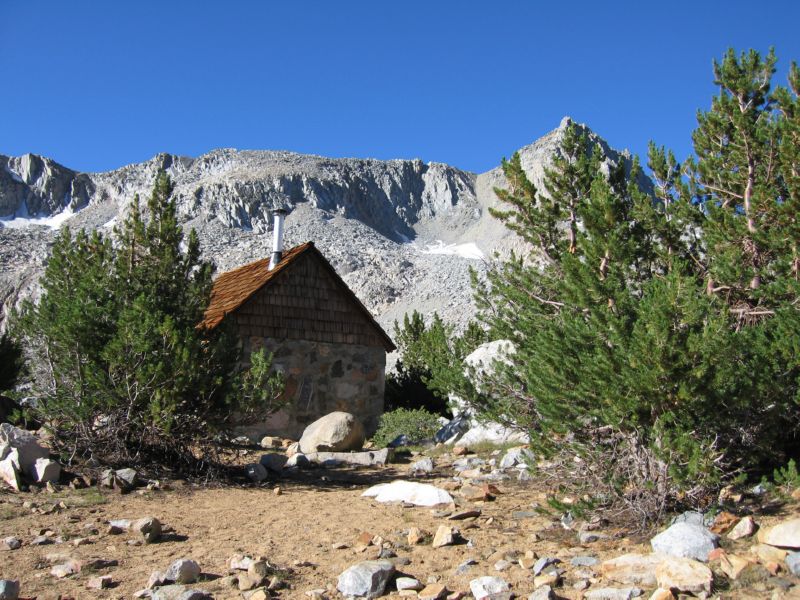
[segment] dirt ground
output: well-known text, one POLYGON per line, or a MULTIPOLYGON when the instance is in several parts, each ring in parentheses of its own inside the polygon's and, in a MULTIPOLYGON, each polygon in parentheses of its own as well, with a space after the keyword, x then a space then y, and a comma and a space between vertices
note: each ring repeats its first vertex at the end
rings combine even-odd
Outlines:
MULTIPOLYGON (((364 532, 384 538, 398 556, 409 561, 397 569, 426 583, 435 579, 452 591, 469 592, 469 581, 482 575, 502 576, 523 599, 534 590, 532 572, 515 565, 500 573, 493 567, 500 559, 524 555, 529 549, 539 556, 554 556, 563 560, 564 582, 557 590, 559 598, 580 598, 582 593, 572 585, 586 575, 568 562, 574 556, 593 556, 602 560, 630 552, 650 552, 648 537, 632 535, 611 523, 601 531, 610 538, 581 546, 575 530, 566 530, 555 515, 538 514, 533 507, 545 504, 545 489, 535 482, 501 481, 496 500, 483 502, 460 501, 461 508, 480 508, 480 517, 464 521, 448 521, 442 513, 428 508, 381 504, 360 496, 369 485, 409 477, 405 464, 388 467, 359 469, 318 469, 258 485, 209 487, 173 482, 166 490, 140 491, 125 495, 94 489, 28 493, 0 493, 0 539, 17 535, 24 544, 19 550, 0 551, 0 578, 20 580, 22 598, 131 598, 134 592, 146 587, 152 571, 164 570, 177 558, 191 558, 202 566, 204 580, 189 587, 207 590, 217 599, 241 599, 243 594, 226 579, 228 558, 237 553, 263 556, 278 569, 286 587, 273 593, 279 598, 307 598, 305 591, 323 588, 329 598, 341 597, 335 590, 337 576, 353 563, 378 557, 378 546, 362 547, 357 538, 364 532), (169 531, 159 543, 132 546, 133 534, 107 534, 110 519, 135 519, 147 516, 157 517, 169 531), (428 542, 410 547, 405 537, 412 525, 432 535, 440 524, 458 527, 465 542, 436 549, 428 542), (86 564, 93 559, 118 560, 118 565, 95 570, 84 568, 80 573, 60 580, 50 574, 51 563, 72 557, 86 564), (92 576, 111 574, 116 586, 107 590, 87 590, 86 583, 92 576), (32 538, 47 531, 62 542, 39 546, 29 545, 32 538), (468 558, 477 562, 463 574, 455 571, 468 558), (74 538, 86 538, 89 544, 74 546, 74 538)), ((781 587, 769 582, 747 583, 748 587, 721 581, 719 598, 796 598, 791 589, 772 596, 781 587)), ((454 457, 437 457, 437 470, 423 481, 440 484, 453 478, 447 463, 454 457)), ((756 518, 763 523, 800 515, 796 502, 780 506, 774 515, 756 518)), ((781 573, 782 585, 799 583, 796 578, 781 573)), ((754 541, 744 540, 733 549, 746 548, 754 541)))

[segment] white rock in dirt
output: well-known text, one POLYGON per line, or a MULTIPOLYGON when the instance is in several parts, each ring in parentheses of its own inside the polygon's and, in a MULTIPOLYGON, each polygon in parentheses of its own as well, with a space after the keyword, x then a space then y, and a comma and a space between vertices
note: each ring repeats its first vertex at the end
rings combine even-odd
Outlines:
POLYGON ((51 482, 53 483, 59 480, 61 472, 61 465, 56 461, 46 458, 38 458, 33 467, 33 478, 35 482, 43 484, 51 482))
POLYGON ((642 595, 642 590, 636 587, 622 588, 615 588, 607 587, 605 588, 601 588, 591 589, 584 593, 583 600, 631 600, 642 595))
POLYGON ((414 473, 431 473, 434 469, 434 465, 433 461, 431 457, 425 457, 415 462, 410 465, 409 470, 414 473))
POLYGON ((50 573, 57 578, 61 579, 80 572, 81 568, 81 563, 75 560, 71 559, 61 564, 58 564, 52 567, 50 573))
POLYGON ((771 527, 760 530, 758 534, 758 541, 764 544, 783 548, 800 549, 800 517, 779 523, 771 527))
POLYGON ((115 471, 116 477, 125 485, 132 488, 136 486, 139 482, 139 478, 138 474, 136 470, 132 468, 123 468, 115 471))
POLYGON ((486 600, 492 598, 493 595, 509 591, 509 585, 503 578, 488 576, 483 576, 470 581, 470 589, 472 594, 476 600, 486 600))
POLYGON ((19 581, 16 580, 0 579, 0 600, 18 600, 20 589, 19 581))
POLYGON ((701 526, 685 522, 677 522, 650 540, 653 551, 679 557, 690 558, 705 562, 710 552, 718 546, 719 537, 701 526))
POLYGON ((304 453, 297 452, 289 456, 285 464, 285 468, 301 468, 309 466, 311 464, 308 458, 304 453))
POLYGON ((240 570, 247 571, 251 565, 255 562, 252 557, 240 554, 235 554, 229 558, 228 562, 229 568, 232 571, 240 570))
POLYGON ((438 548, 454 544, 456 539, 456 531, 451 527, 444 525, 440 525, 435 534, 432 543, 432 548, 438 548))
POLYGON ((398 577, 395 582, 398 591, 409 590, 419 591, 424 587, 422 583, 418 580, 412 577, 398 577))
POLYGON ((199 565, 196 561, 189 559, 178 559, 169 566, 164 575, 166 580, 172 582, 182 584, 186 584, 196 582, 201 573, 201 569, 199 565))
POLYGON ((713 578, 711 570, 700 562, 689 558, 666 557, 656 568, 656 577, 659 587, 667 589, 673 589, 692 594, 698 594, 703 592, 710 594, 713 578))
POLYGON ((19 458, 17 449, 10 449, 5 456, 0 462, 0 479, 15 491, 20 491, 22 483, 19 468, 19 458))
POLYGON ((522 447, 514 448, 508 450, 501 460, 499 466, 500 469, 508 469, 520 465, 524 466, 535 460, 535 455, 529 449, 522 447))
POLYGON ((656 586, 656 578, 655 571, 665 556, 658 554, 646 554, 630 553, 603 562, 600 566, 600 571, 606 579, 619 583, 637 586, 652 587, 656 586))
POLYGON ((525 433, 518 430, 506 427, 498 423, 490 422, 483 424, 473 424, 467 432, 455 442, 455 446, 471 446, 483 443, 493 443, 497 444, 516 443, 524 444, 530 441, 529 436, 525 433))
POLYGON ((395 572, 395 565, 390 560, 377 560, 360 562, 350 567, 339 575, 336 588, 345 596, 353 596, 371 599, 383 595, 388 582, 395 572))
POLYGON ((419 506, 434 506, 442 504, 449 504, 454 502, 452 496, 446 491, 433 485, 401 480, 397 480, 387 484, 379 484, 371 487, 362 494, 363 497, 372 497, 379 502, 405 502, 419 506))
POLYGON ((362 449, 365 439, 365 433, 363 425, 354 415, 346 412, 337 411, 324 416, 310 424, 304 431, 299 443, 299 450, 305 454, 328 451, 333 452, 339 452, 362 449))
POLYGON ((34 464, 38 458, 49 458, 49 451, 40 445, 37 438, 27 431, 15 427, 9 423, 2 423, 0 426, 0 460, 5 459, 8 454, 12 449, 16 449, 18 453, 18 461, 17 468, 26 475, 32 476, 34 464))
POLYGON ((267 470, 264 466, 258 463, 247 464, 245 468, 248 478, 255 483, 260 483, 267 479, 268 475, 267 470))

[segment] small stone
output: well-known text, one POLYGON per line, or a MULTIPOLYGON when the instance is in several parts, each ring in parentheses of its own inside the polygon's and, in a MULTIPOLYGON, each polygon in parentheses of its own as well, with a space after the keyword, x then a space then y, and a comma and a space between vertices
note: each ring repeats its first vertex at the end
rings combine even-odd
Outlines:
POLYGON ((580 531, 578 534, 579 542, 582 544, 588 544, 592 543, 609 538, 609 536, 605 534, 594 531, 580 531))
POLYGON ((649 600, 676 600, 674 595, 670 589, 659 588, 654 591, 649 600))
POLYGON ((43 484, 58 482, 61 472, 61 466, 57 461, 46 458, 38 458, 35 462, 33 468, 34 481, 43 484))
POLYGON ((752 516, 746 516, 739 521, 727 535, 728 538, 732 540, 738 540, 753 535, 756 530, 756 525, 752 516))
POLYGON ((132 488, 136 486, 139 480, 137 470, 130 468, 126 468, 120 469, 114 472, 117 479, 122 481, 126 485, 130 488, 132 488))
POLYGON ((20 584, 18 580, 0 579, 0 600, 17 600, 20 592, 20 584))
POLYGON ((151 543, 160 539, 162 532, 162 526, 160 521, 154 517, 146 517, 137 520, 130 524, 130 529, 131 531, 139 534, 145 543, 151 543))
POLYGON ((476 560, 472 559, 468 559, 457 566, 455 573, 458 575, 462 575, 468 572, 474 565, 478 564, 476 560))
POLYGON ((411 577, 398 577, 395 582, 398 591, 409 590, 421 590, 423 587, 422 583, 416 579, 411 577))
POLYGON ((438 548, 455 544, 455 530, 452 528, 441 524, 437 530, 434 536, 432 544, 432 548, 438 548))
POLYGON ((538 575, 543 572, 546 567, 556 564, 561 562, 560 559, 553 557, 540 557, 536 562, 533 567, 533 572, 534 576, 538 575))
POLYGON ((91 578, 87 581, 86 586, 89 589, 95 589, 99 590, 103 589, 107 589, 111 587, 113 583, 113 578, 109 575, 100 576, 91 578))
POLYGON ((669 589, 675 589, 683 592, 695 594, 702 593, 710 594, 713 579, 713 575, 710 569, 699 561, 693 559, 680 557, 667 557, 655 568, 656 579, 659 587, 669 589))
POLYGON ((791 573, 796 576, 800 576, 800 552, 791 552, 786 556, 785 563, 791 573))
POLYGON ((637 586, 655 587, 656 583, 655 569, 664 557, 652 554, 647 555, 635 553, 630 553, 616 558, 604 561, 600 567, 600 571, 605 578, 619 583, 637 586))
POLYGON ((535 556, 525 556, 520 558, 518 562, 521 568, 526 570, 531 569, 535 566, 537 559, 535 556))
POLYGON ((488 500, 489 498, 488 494, 481 488, 476 486, 466 485, 461 487, 459 494, 466 500, 475 502, 488 500))
POLYGON ((248 577, 256 583, 254 587, 257 587, 263 584, 272 571, 266 561, 261 560, 252 562, 248 568, 247 573, 248 577))
POLYGON ((254 561, 251 557, 240 554, 235 554, 228 559, 228 564, 231 571, 241 570, 246 571, 254 561))
POLYGON ((431 473, 434 469, 434 464, 432 458, 426 457, 411 464, 408 470, 413 473, 431 473))
POLYGON ((710 532, 721 535, 729 531, 739 520, 738 516, 726 511, 721 511, 715 518, 710 528, 710 532))
POLYGON ((475 518, 479 517, 481 514, 481 509, 473 509, 471 510, 466 510, 458 511, 454 513, 447 517, 448 520, 463 520, 475 518))
POLYGON ((574 583, 572 587, 576 590, 581 591, 586 589, 590 586, 590 582, 586 579, 580 579, 574 583))
POLYGON ((81 563, 75 560, 69 560, 63 563, 53 566, 50 571, 50 574, 60 579, 79 573, 81 569, 81 563))
POLYGON ((469 453, 469 449, 465 446, 457 446, 452 449, 452 454, 456 456, 465 456, 469 453))
POLYGON ((201 572, 201 569, 197 562, 189 559, 178 559, 169 566, 165 573, 165 578, 169 581, 181 584, 186 584, 196 582, 201 572))
POLYGON ((595 565, 599 562, 597 558, 590 556, 576 556, 571 559, 570 562, 572 566, 581 567, 590 567, 595 565))
POLYGON ((407 537, 407 541, 409 545, 415 545, 419 544, 423 542, 425 537, 424 533, 417 527, 410 527, 407 537))
POLYGON ((439 600, 443 598, 447 595, 447 588, 442 584, 434 583, 426 586, 425 588, 418 592, 418 600, 439 600))
POLYGON ((550 571, 534 577, 534 587, 537 588, 543 586, 550 586, 555 587, 561 584, 561 576, 556 570, 550 571))
POLYGON ((744 558, 734 554, 723 554, 720 558, 720 568, 729 579, 736 580, 742 571, 748 567, 752 563, 744 558))
POLYGON ((383 594, 389 580, 395 572, 395 565, 387 560, 377 560, 375 561, 365 561, 351 566, 339 575, 337 583, 337 590, 346 596, 358 596, 370 599, 375 598, 383 594))
POLYGON ((485 576, 474 579, 470 581, 470 589, 475 600, 488 600, 492 599, 494 595, 509 591, 509 585, 504 579, 497 577, 485 576))
POLYGON ((499 572, 502 572, 508 570, 512 565, 512 563, 506 560, 498 560, 494 565, 494 569, 499 572))
POLYGON ((528 600, 555 600, 556 597, 552 589, 549 585, 543 585, 535 590, 533 593, 528 596, 528 600))
POLYGON ((283 495, 282 494, 282 488, 278 486, 276 486, 273 490, 273 494, 277 496, 283 495))
POLYGON ((10 536, 3 539, 0 543, 0 547, 4 550, 15 550, 20 548, 22 544, 20 539, 14 536, 10 536))
POLYGON ((642 590, 636 587, 620 588, 615 588, 608 587, 604 588, 598 588, 589 590, 583 595, 584 600, 632 600, 638 597, 642 594, 642 590))

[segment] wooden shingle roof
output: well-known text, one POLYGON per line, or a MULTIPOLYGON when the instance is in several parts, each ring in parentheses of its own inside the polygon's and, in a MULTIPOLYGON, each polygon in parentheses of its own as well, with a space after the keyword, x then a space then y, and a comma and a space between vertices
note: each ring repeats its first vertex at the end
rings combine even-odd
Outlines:
POLYGON ((342 291, 364 315, 383 341, 388 352, 394 351, 396 348, 391 339, 373 317, 369 311, 336 272, 334 268, 311 241, 285 251, 281 260, 273 269, 269 270, 269 258, 261 259, 222 274, 214 281, 210 302, 200 326, 211 329, 219 325, 227 315, 233 313, 243 305, 257 292, 275 280, 277 276, 288 268, 301 256, 312 253, 330 274, 342 291))

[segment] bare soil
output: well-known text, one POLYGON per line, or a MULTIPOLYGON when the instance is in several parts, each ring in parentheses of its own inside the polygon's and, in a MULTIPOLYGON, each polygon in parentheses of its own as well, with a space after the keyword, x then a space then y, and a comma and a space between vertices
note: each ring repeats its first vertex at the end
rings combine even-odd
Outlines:
MULTIPOLYGON (((517 596, 524 598, 534 590, 533 573, 515 564, 500 574, 494 567, 496 562, 532 551, 538 556, 557 556, 565 569, 564 582, 557 590, 559 598, 580 598, 582 593, 572 587, 586 569, 570 566, 572 556, 594 556, 602 560, 630 552, 650 552, 648 536, 612 522, 600 531, 610 538, 581 546, 577 539, 578 520, 567 530, 560 524, 559 515, 538 513, 534 508, 544 506, 548 490, 539 482, 500 481, 500 492, 492 502, 460 502, 460 508, 480 508, 480 517, 464 521, 449 521, 439 512, 427 508, 380 504, 360 495, 369 485, 409 477, 405 464, 383 468, 355 469, 317 469, 257 485, 202 486, 172 481, 164 490, 139 491, 126 495, 96 488, 13 494, 0 492, 0 538, 17 535, 24 543, 17 551, 0 551, 0 578, 20 580, 23 598, 131 598, 134 592, 146 587, 151 572, 165 570, 174 559, 190 558, 201 564, 204 580, 190 587, 210 591, 216 599, 242 598, 242 592, 230 585, 228 559, 235 553, 264 556, 277 570, 286 587, 273 593, 279 598, 306 598, 306 591, 323 588, 329 598, 341 597, 335 590, 337 575, 356 562, 376 558, 381 548, 361 545, 357 538, 365 531, 390 543, 392 551, 410 563, 397 569, 425 583, 435 578, 450 590, 468 592, 470 579, 485 575, 501 576, 510 583, 517 596), (110 519, 135 519, 147 516, 155 516, 169 529, 160 542, 136 546, 133 534, 107 534, 110 519), (428 542, 410 547, 405 536, 412 525, 432 535, 441 524, 459 528, 465 543, 436 549, 428 542), (54 554, 74 558, 86 564, 93 559, 117 560, 119 565, 95 570, 84 568, 80 573, 61 580, 49 574, 54 554), (108 590, 87 590, 86 583, 92 576, 110 574, 116 585, 108 590), (32 538, 47 531, 61 542, 40 546, 30 545, 32 538), (478 562, 467 571, 458 574, 457 567, 469 558, 478 562), (75 538, 88 538, 88 544, 75 546, 75 538)), ((800 581, 782 572, 776 578, 732 584, 720 576, 719 598, 782 598, 799 597, 780 588, 800 581)), ((797 504, 791 501, 773 507, 774 514, 756 517, 763 524, 799 515, 797 504)), ((437 470, 424 481, 440 484, 452 479, 451 456, 437 457, 437 470)), ((754 540, 722 541, 729 550, 745 552, 754 540)), ((595 587, 615 584, 596 581, 595 587)))

